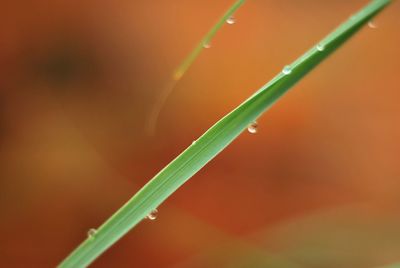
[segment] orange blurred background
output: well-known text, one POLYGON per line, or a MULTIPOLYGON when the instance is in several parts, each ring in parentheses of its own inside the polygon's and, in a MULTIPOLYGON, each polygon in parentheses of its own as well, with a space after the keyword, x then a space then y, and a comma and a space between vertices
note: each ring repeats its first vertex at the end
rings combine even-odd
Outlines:
MULTIPOLYGON (((0 267, 54 267, 85 238, 87 231, 100 225, 156 173, 220 118, 241 102, 368 1, 323 1, 313 0, 249 1, 235 14, 236 24, 223 26, 214 39, 211 48, 205 50, 178 84, 161 111, 155 136, 149 136, 145 130, 148 115, 172 72, 232 3, 234 0, 204 1, 165 0, 149 1, 72 1, 60 0, 13 1, 4 1, 0 10, 0 160, 0 267)), ((259 120, 259 132, 255 135, 245 133, 163 204, 156 222, 144 221, 96 261, 92 267, 373 267, 400 261, 400 124, 399 86, 400 54, 400 2, 395 2, 374 20, 377 29, 366 28, 301 82, 275 106, 259 120)))

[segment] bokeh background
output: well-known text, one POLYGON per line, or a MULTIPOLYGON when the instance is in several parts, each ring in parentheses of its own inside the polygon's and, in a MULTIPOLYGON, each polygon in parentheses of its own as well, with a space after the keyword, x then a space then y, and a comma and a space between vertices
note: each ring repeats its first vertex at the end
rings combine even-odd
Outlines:
MULTIPOLYGON (((178 84, 161 111, 155 136, 148 135, 145 126, 152 108, 174 69, 234 0, 81 1, 61 0, 2 0, 0 13, 0 267, 53 267, 84 239, 89 229, 97 227, 125 202, 156 173, 216 121, 246 98, 302 53, 368 1, 268 0, 249 0, 235 15, 237 22, 233 25, 225 25, 178 84)), ((144 221, 94 263, 93 267, 345 267, 376 267, 400 261, 400 104, 399 72, 400 68, 400 3, 396 2, 374 20, 377 29, 366 28, 308 76, 259 120, 259 132, 254 135, 245 133, 163 204, 156 221, 144 221)))

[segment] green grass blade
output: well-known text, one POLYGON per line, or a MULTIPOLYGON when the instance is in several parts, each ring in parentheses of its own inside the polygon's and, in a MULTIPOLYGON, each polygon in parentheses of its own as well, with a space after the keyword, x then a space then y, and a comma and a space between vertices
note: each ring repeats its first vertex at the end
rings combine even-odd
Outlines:
POLYGON ((238 8, 245 3, 245 0, 238 0, 232 5, 220 19, 210 30, 203 38, 200 42, 192 51, 183 61, 180 65, 175 71, 173 75, 173 80, 179 80, 184 74, 192 64, 197 57, 204 48, 205 45, 210 45, 211 41, 220 28, 224 25, 227 20, 236 12, 238 8))
POLYGON ((88 238, 78 247, 61 263, 59 267, 82 267, 87 266, 142 220, 150 212, 157 207, 236 138, 250 123, 254 121, 305 75, 338 48, 386 6, 391 0, 374 0, 331 33, 316 46, 312 48, 288 67, 285 75, 283 71, 234 110, 219 121, 161 171, 137 193, 121 208, 99 228, 94 236, 88 238))
POLYGON ((395 263, 397 264, 393 264, 385 266, 379 267, 382 268, 400 268, 400 263, 395 263))
POLYGON ((150 135, 154 135, 159 114, 167 99, 179 81, 187 71, 205 47, 205 46, 210 45, 211 41, 219 30, 226 22, 230 18, 234 15, 234 14, 245 2, 245 0, 237 0, 224 14, 194 48, 181 63, 175 70, 172 74, 171 79, 165 86, 157 99, 153 108, 150 113, 146 128, 146 130, 150 135))

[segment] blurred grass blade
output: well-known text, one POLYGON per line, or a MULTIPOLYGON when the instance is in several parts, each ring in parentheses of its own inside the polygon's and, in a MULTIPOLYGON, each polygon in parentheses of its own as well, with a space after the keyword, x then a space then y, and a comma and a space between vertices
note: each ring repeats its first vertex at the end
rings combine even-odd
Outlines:
POLYGON ((165 86, 158 97, 150 113, 146 127, 146 131, 151 135, 155 135, 156 125, 158 120, 159 114, 167 99, 179 81, 197 58, 205 47, 210 45, 211 41, 220 28, 224 25, 245 2, 245 0, 237 0, 225 13, 210 30, 190 53, 175 70, 172 75, 170 81, 165 86))
POLYGON ((375 0, 354 15, 319 43, 290 65, 286 66, 284 70, 234 110, 223 118, 213 126, 195 142, 161 171, 97 230, 93 236, 88 238, 60 264, 60 267, 83 267, 88 265, 143 219, 154 209, 158 206, 237 137, 249 124, 255 120, 305 75, 339 47, 386 6, 391 0, 375 0))
POLYGON ((400 263, 395 263, 397 264, 393 264, 385 266, 379 267, 382 268, 400 268, 400 263))
POLYGON ((210 45, 211 41, 220 28, 225 24, 228 19, 232 17, 237 10, 245 3, 245 0, 237 0, 226 12, 214 26, 210 30, 203 38, 200 42, 184 60, 174 72, 173 77, 174 80, 179 80, 185 73, 204 48, 204 46, 210 45))

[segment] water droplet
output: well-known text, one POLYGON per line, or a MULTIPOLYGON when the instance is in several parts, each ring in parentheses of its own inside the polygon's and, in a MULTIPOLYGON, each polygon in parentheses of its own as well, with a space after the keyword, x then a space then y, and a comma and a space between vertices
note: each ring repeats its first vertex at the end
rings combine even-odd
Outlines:
POLYGON ((157 218, 158 210, 156 209, 153 210, 145 217, 150 220, 155 220, 157 218))
POLYGON ((255 121, 251 123, 248 127, 248 132, 252 134, 253 134, 257 133, 258 129, 258 123, 255 121))
POLYGON ((173 76, 173 80, 177 81, 181 79, 184 73, 185 72, 179 71, 178 71, 174 73, 173 76))
POLYGON ((325 47, 324 45, 320 44, 319 43, 316 47, 317 50, 321 52, 324 51, 325 47))
POLYGON ((284 67, 282 71, 283 74, 287 75, 291 73, 292 71, 292 69, 290 65, 288 65, 284 67))
POLYGON ((226 20, 226 23, 231 25, 235 23, 236 21, 236 19, 232 16, 230 17, 226 20))
POLYGON ((95 236, 97 232, 97 230, 93 228, 91 228, 87 233, 88 238, 93 239, 95 236))
POLYGON ((373 21, 369 21, 368 23, 368 27, 372 29, 377 29, 378 27, 373 21))
POLYGON ((205 43, 204 42, 203 47, 207 49, 210 48, 211 48, 211 44, 209 43, 205 43))

